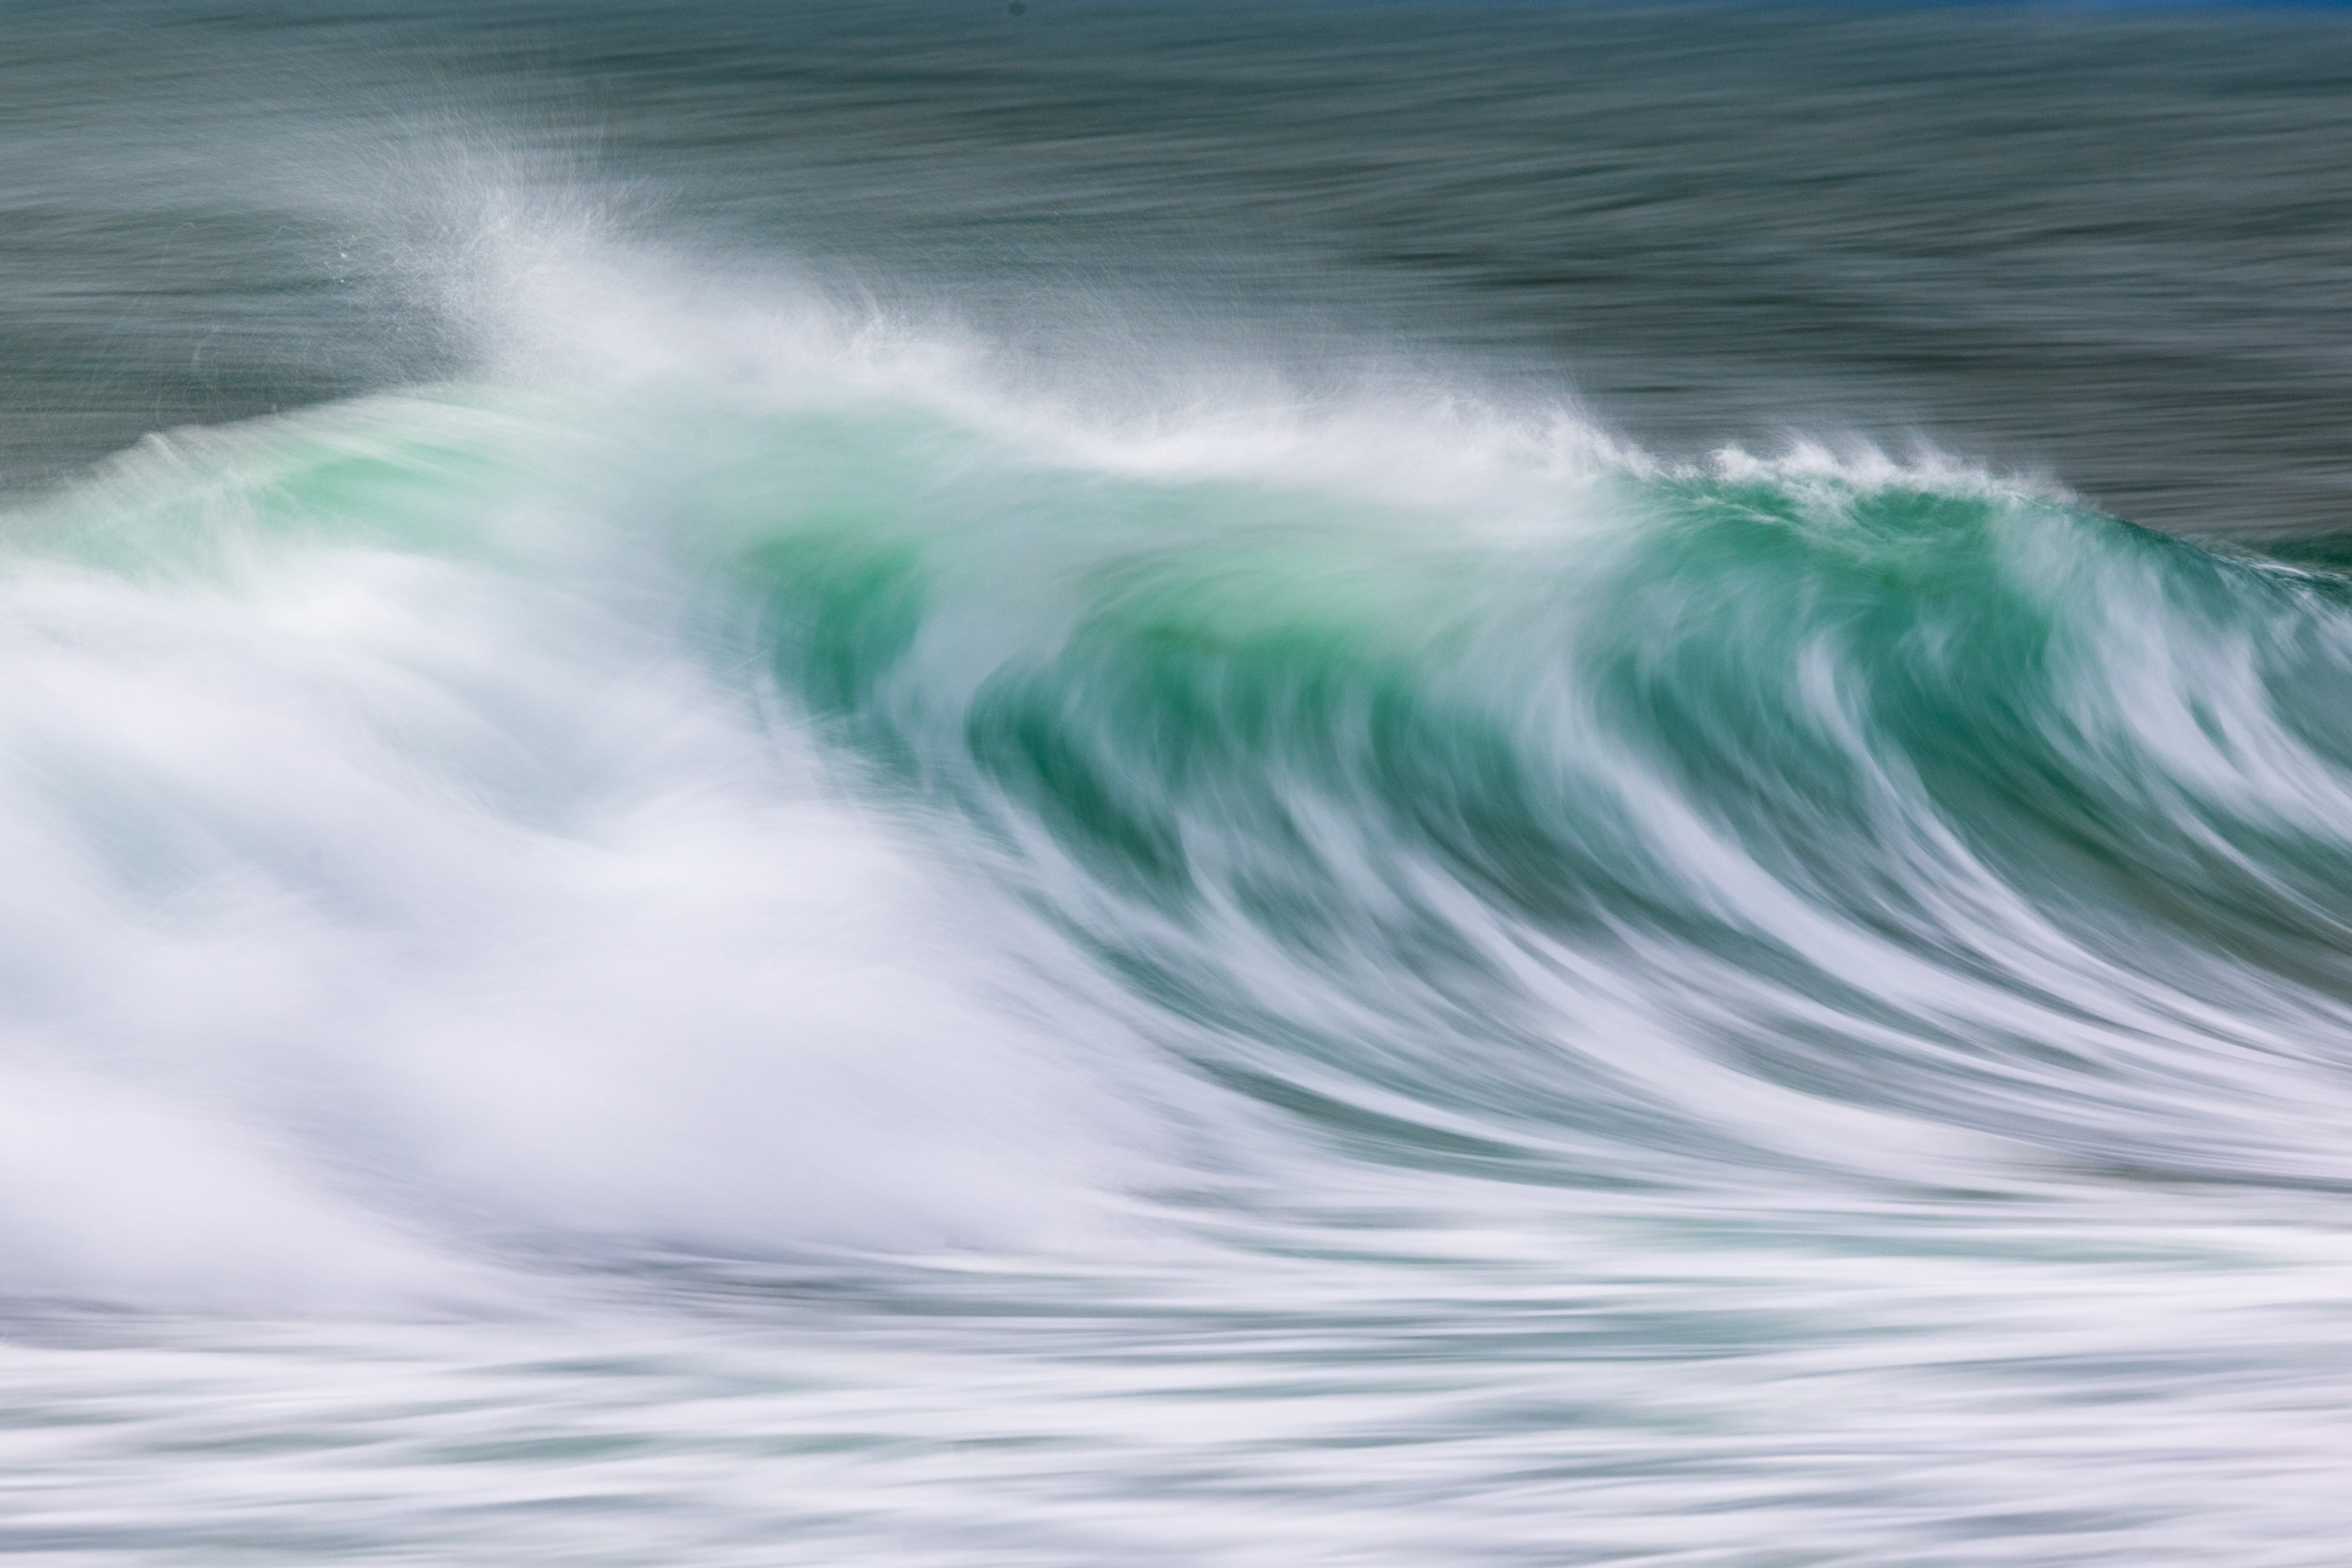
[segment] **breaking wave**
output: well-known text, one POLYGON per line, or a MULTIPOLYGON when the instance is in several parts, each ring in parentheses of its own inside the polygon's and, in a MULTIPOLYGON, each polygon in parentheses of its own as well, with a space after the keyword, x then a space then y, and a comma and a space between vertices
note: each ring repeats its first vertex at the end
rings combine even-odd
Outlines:
POLYGON ((0 732, 6 1092, 0 1102, 0 1223, 18 1293, 198 1300, 460 1299, 503 1289, 518 1259, 624 1249, 1087 1251, 1279 1196, 1307 1207, 1417 1183, 1607 1206, 2084 1199, 2177 1183, 2340 1188, 2352 1010, 2352 593, 2326 566, 2218 554, 2093 513, 2046 485, 1861 450, 1657 461, 1560 410, 1526 416, 1435 395, 1286 397, 1255 381, 1133 407, 1004 375, 970 341, 780 295, 749 304, 542 260, 514 271, 518 328, 477 378, 149 443, 6 521, 0 732))

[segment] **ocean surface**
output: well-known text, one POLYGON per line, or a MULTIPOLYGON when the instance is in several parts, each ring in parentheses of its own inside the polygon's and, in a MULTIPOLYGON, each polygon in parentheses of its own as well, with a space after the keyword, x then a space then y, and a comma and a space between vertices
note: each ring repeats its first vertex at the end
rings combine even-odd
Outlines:
POLYGON ((32 1564, 922 1568, 2332 1568, 2352 1531, 2352 12, 1053 0, 846 4, 107 4, 0 11, 0 1555, 32 1564))

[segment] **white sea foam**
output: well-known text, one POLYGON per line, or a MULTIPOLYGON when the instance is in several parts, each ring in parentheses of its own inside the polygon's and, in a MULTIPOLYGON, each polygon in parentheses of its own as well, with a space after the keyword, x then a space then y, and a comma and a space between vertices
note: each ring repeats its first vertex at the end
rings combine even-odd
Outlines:
MULTIPOLYGON (((830 1245, 906 1250, 1032 1240, 1085 1223, 1086 1196, 1150 1134, 1097 1082, 1122 1049, 1113 1030, 1072 1041, 1007 1008, 999 943, 1018 923, 980 914, 972 886, 920 868, 896 826, 830 790, 802 740, 765 720, 752 685, 716 685, 651 567, 596 561, 597 524, 580 518, 561 581, 518 563, 373 548, 316 535, 268 548, 254 504, 286 473, 147 520, 246 540, 203 570, 135 579, 54 559, 18 559, 3 583, 0 818, 11 873, 0 895, 6 968, 0 1219, 10 1292, 271 1301, 384 1288, 428 1299, 457 1288, 492 1242, 577 1236, 772 1250, 830 1245)), ((186 483, 184 454, 143 457, 66 511, 186 483)), ((440 517, 434 526, 496 538, 499 519, 440 517)), ((259 429, 251 444, 319 455, 284 431, 259 429)), ((325 416, 328 424, 397 418, 385 409, 325 416)), ((566 530, 541 516, 524 531, 542 543, 566 530)), ((419 505, 464 508, 462 486, 419 505)))

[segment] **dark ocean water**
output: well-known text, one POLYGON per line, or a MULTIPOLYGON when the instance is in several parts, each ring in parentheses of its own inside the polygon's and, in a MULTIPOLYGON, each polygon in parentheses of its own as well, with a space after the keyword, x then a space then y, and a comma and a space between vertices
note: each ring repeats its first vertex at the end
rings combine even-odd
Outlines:
POLYGON ((99 457, 152 428, 243 417, 448 371, 472 345, 418 314, 392 251, 442 243, 481 183, 604 206, 625 231, 950 313, 1026 349, 1253 356, 1307 373, 1466 373, 1532 398, 1581 397, 1595 419, 1673 452, 1802 434, 1937 443, 1989 463, 2050 472, 2122 517, 2178 531, 2314 531, 2340 518, 2352 152, 2352 33, 2335 13, 1990 7, 1041 4, 1015 18, 995 5, 257 7, 21 6, 12 13, 6 75, 6 472, 21 482, 99 457))
POLYGON ((1526 1565, 2312 1568, 2342 1561, 2352 1348, 2352 548, 2342 522, 2352 297, 2352 13, 2263 11, 1031 2, 1027 5, 15 5, 0 22, 0 1553, 62 1563, 1526 1565))

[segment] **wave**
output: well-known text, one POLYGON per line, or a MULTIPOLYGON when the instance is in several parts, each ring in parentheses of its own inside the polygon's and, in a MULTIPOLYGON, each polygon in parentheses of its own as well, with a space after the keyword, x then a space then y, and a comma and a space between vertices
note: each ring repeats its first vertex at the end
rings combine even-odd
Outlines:
POLYGON ((0 830, 6 853, 0 1225, 14 1293, 222 1301, 498 1299, 519 1260, 621 1249, 1101 1249, 1253 1191, 1304 1205, 1423 1182, 1608 1203, 1872 1202, 1889 1194, 2050 1202, 2197 1184, 2338 1188, 2352 1022, 2352 596, 2325 567, 2212 552, 2095 514, 2055 488, 1939 460, 1816 449, 1663 462, 1561 411, 1508 417, 1454 396, 1281 399, 1262 382, 1118 413, 1098 391, 1013 386, 971 342, 812 305, 649 299, 640 278, 540 267, 535 319, 478 380, 157 439, 6 521, 0 830))

